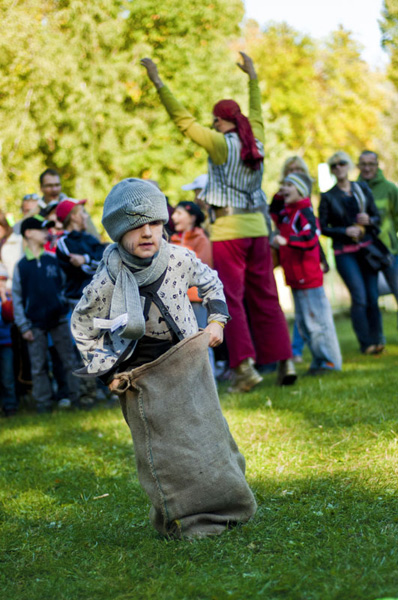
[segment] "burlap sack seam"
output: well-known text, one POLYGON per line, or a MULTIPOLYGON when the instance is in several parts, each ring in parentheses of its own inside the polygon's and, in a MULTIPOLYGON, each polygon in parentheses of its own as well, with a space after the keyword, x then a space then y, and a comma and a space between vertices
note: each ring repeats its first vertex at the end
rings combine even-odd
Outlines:
POLYGON ((147 461, 159 495, 161 510, 165 523, 166 524, 170 522, 166 500, 159 481, 154 464, 151 448, 151 444, 149 428, 144 409, 142 400, 143 396, 142 388, 133 383, 131 386, 138 390, 138 406, 141 419, 144 425, 147 461))

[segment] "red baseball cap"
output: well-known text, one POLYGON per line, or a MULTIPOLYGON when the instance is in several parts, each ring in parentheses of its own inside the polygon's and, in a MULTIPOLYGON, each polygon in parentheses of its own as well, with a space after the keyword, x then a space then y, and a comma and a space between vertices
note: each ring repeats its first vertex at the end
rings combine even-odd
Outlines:
POLYGON ((88 201, 85 199, 81 200, 77 200, 68 198, 61 201, 57 206, 56 211, 56 215, 58 219, 63 223, 73 208, 78 205, 83 205, 88 201))

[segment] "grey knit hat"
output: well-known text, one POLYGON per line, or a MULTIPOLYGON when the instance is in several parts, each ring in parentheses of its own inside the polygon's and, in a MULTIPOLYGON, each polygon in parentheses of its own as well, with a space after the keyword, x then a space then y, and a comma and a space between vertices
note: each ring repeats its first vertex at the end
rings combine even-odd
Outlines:
POLYGON ((164 194, 152 183, 136 178, 129 178, 123 180, 114 186, 106 198, 103 209, 102 224, 110 237, 114 242, 119 242, 123 235, 130 230, 138 228, 147 223, 155 221, 162 221, 165 225, 169 219, 166 198, 164 194))

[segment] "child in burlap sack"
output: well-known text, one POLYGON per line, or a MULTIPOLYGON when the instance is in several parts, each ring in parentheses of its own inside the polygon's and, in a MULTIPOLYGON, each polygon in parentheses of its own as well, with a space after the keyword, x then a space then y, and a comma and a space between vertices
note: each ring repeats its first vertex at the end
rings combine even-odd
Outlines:
POLYGON ((82 297, 72 314, 72 331, 85 365, 78 373, 84 377, 99 377, 120 395, 122 410, 133 435, 139 480, 152 501, 151 520, 158 531, 166 535, 200 537, 221 532, 227 527, 240 521, 247 521, 255 512, 255 502, 244 478, 244 458, 239 452, 222 415, 208 357, 207 346, 215 347, 223 341, 223 328, 229 317, 222 286, 216 272, 205 265, 190 250, 170 244, 163 238, 163 226, 168 220, 166 198, 153 184, 142 180, 130 178, 122 181, 113 188, 105 200, 102 223, 114 243, 107 248, 92 282, 84 289, 82 297), (208 314, 208 326, 198 335, 198 326, 187 294, 188 288, 197 287, 208 314))

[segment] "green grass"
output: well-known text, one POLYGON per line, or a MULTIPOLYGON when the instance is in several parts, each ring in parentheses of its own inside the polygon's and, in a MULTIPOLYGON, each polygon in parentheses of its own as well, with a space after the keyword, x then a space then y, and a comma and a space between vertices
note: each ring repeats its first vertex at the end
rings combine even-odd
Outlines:
POLYGON ((149 504, 137 480, 130 434, 118 409, 99 409, 93 412, 39 416, 27 413, 1 422, 1 469, 0 596, 2 600, 34 600, 215 599, 370 600, 398 596, 398 401, 398 336, 395 313, 383 315, 389 352, 376 358, 359 355, 348 319, 339 319, 337 323, 345 361, 343 373, 316 378, 301 378, 295 387, 282 389, 274 385, 275 375, 269 375, 253 394, 227 395, 222 387, 221 402, 233 434, 247 460, 247 478, 257 498, 259 509, 253 521, 217 537, 192 542, 163 540, 153 531, 148 519, 149 504))

